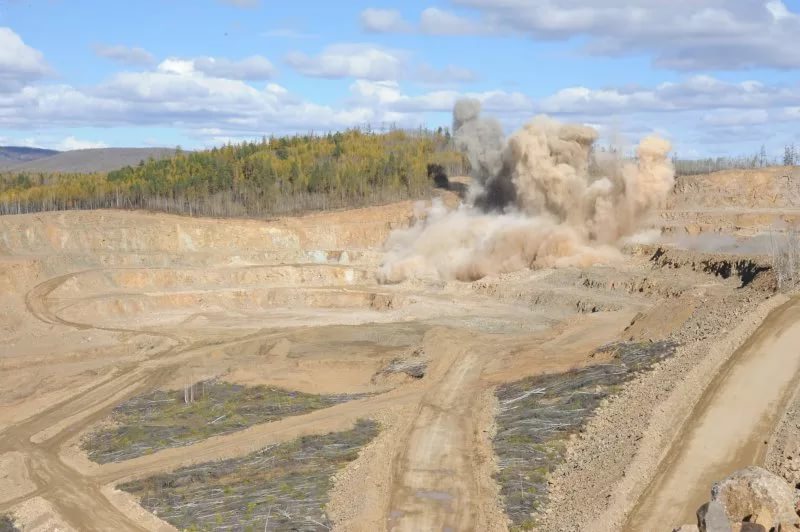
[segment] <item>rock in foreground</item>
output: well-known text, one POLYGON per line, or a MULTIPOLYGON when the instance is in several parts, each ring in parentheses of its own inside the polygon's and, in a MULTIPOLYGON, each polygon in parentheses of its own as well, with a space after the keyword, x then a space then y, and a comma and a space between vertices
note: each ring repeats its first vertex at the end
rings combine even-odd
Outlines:
POLYGON ((686 531, 699 529, 700 532, 731 532, 764 530, 785 531, 800 529, 800 519, 797 512, 798 497, 794 489, 781 478, 760 467, 751 466, 736 472, 713 486, 711 492, 711 500, 700 508, 697 513, 697 527, 686 525, 676 530, 686 531))

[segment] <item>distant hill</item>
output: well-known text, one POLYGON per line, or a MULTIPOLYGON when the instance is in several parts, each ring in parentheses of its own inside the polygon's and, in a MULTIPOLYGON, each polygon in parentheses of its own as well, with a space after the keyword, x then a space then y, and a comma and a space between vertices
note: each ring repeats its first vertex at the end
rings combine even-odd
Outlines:
POLYGON ((0 175, 0 214, 18 214, 48 210, 118 208, 155 210, 193 215, 266 217, 275 215, 371 205, 432 196, 432 171, 462 176, 467 163, 463 155, 453 149, 451 138, 442 131, 397 130, 381 133, 353 129, 323 135, 294 135, 226 145, 210 150, 179 152, 170 157, 138 164, 143 157, 170 156, 174 151, 96 150, 67 152, 27 164, 26 168, 41 168, 63 172, 14 171, 0 175), (116 170, 88 173, 75 170, 105 169, 127 165, 116 170), (122 161, 120 153, 133 155, 122 161))
MULTIPOLYGON (((55 152, 51 150, 36 150, 40 151, 49 152, 46 156, 33 159, 23 159, 12 164, 3 165, 0 162, 0 170, 4 171, 55 172, 76 173, 107 172, 129 166, 134 166, 151 158, 156 160, 170 157, 175 154, 175 149, 169 148, 101 148, 96 149, 75 150, 63 152, 55 152)), ((0 147, 0 150, 9 149, 0 147)))
POLYGON ((0 146, 0 170, 17 165, 58 154, 59 152, 55 150, 15 146, 0 146))

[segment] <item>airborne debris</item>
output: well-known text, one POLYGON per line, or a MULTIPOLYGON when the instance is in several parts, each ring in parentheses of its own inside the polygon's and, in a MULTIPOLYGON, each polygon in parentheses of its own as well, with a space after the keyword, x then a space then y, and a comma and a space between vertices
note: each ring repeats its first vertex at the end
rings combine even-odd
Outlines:
POLYGON ((387 257, 378 274, 380 282, 393 283, 411 278, 473 281, 489 275, 521 270, 571 266, 584 267, 620 259, 619 247, 621 239, 636 232, 651 210, 663 205, 674 183, 674 170, 668 156, 671 146, 666 140, 652 136, 642 139, 637 149, 635 162, 616 155, 595 153, 594 145, 599 133, 588 126, 561 123, 544 116, 536 117, 507 139, 498 121, 480 116, 480 102, 470 99, 457 101, 453 113, 454 143, 468 156, 474 180, 467 205, 453 212, 436 206, 417 225, 394 232, 387 242, 387 257))

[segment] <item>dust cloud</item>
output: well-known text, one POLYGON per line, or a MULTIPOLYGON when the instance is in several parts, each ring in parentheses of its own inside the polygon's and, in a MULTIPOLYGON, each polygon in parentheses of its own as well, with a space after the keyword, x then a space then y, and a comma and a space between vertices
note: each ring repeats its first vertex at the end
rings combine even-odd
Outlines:
POLYGON ((612 261, 619 257, 621 240, 635 233, 651 210, 662 205, 674 183, 674 170, 668 156, 671 146, 667 141, 653 136, 644 138, 637 147, 635 160, 626 160, 614 153, 594 151, 597 131, 586 126, 561 123, 545 116, 537 116, 506 140, 499 122, 481 116, 479 101, 461 100, 455 106, 453 116, 454 143, 466 154, 472 169, 473 181, 465 205, 450 212, 436 202, 423 219, 412 227, 392 233, 386 243, 386 257, 377 276, 381 282, 390 283, 412 278, 472 281, 488 275, 530 268, 585 266, 612 261))

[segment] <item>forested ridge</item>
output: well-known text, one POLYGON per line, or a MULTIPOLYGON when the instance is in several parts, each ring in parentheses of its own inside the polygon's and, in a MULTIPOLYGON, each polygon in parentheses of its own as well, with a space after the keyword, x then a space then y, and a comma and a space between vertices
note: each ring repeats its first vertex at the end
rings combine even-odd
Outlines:
POLYGON ((205 151, 185 152, 178 150, 173 158, 147 161, 107 173, 85 174, 22 172, 0 174, 0 215, 53 210, 107 208, 147 209, 194 215, 229 216, 259 216, 329 208, 352 207, 427 196, 434 185, 429 175, 429 165, 441 165, 450 175, 464 173, 466 163, 462 155, 453 149, 449 132, 440 129, 435 131, 422 130, 410 132, 399 130, 382 133, 354 130, 324 135, 305 135, 265 138, 258 142, 231 144, 205 151))

